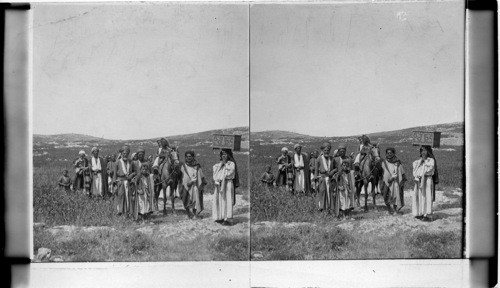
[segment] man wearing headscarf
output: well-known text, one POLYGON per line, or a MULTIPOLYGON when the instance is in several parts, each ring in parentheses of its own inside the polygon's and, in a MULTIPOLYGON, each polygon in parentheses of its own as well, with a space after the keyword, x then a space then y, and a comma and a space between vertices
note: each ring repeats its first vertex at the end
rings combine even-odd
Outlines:
POLYGON ((277 186, 285 186, 289 190, 292 188, 293 182, 289 183, 289 174, 291 174, 293 180, 292 160, 291 159, 290 155, 288 153, 288 148, 284 146, 281 150, 281 154, 277 159, 276 163, 278 164, 277 186))
POLYGON ((87 193, 89 193, 90 189, 89 161, 86 157, 86 154, 84 150, 80 150, 82 151, 79 151, 79 156, 74 162, 75 172, 74 185, 74 189, 79 190, 83 190, 87 193))
POLYGON ((131 194, 130 184, 135 175, 132 172, 132 164, 129 158, 130 150, 129 146, 125 145, 122 149, 121 158, 116 162, 113 180, 117 186, 117 194, 115 198, 115 207, 117 211, 118 215, 122 215, 132 216, 133 208, 131 200, 132 195, 131 194))
POLYGON ((311 191, 312 193, 316 193, 317 191, 317 182, 315 178, 315 174, 316 170, 317 159, 319 155, 319 151, 317 150, 315 150, 310 153, 309 169, 311 185, 311 191))
POLYGON ((116 155, 113 154, 108 156, 107 165, 106 169, 108 181, 108 195, 112 196, 113 194, 114 196, 113 186, 114 188, 113 184, 114 168, 116 160, 116 155))
POLYGON ((299 193, 309 194, 310 190, 309 164, 309 156, 301 151, 302 147, 300 144, 294 144, 294 150, 295 152, 292 159, 292 165, 294 169, 294 180, 293 191, 299 193))
POLYGON ((220 153, 220 162, 213 166, 214 194, 212 214, 212 218, 217 222, 227 226, 231 225, 230 219, 233 217, 233 207, 235 204, 235 190, 239 185, 239 179, 237 165, 235 161, 231 149, 222 149, 220 153))
POLYGON ((92 157, 90 162, 91 168, 91 179, 92 177, 91 194, 93 196, 97 196, 104 197, 107 193, 108 184, 107 177, 107 164, 103 157, 99 156, 99 150, 97 147, 93 147, 91 150, 92 157))
POLYGON ((396 150, 392 147, 388 147, 386 150, 386 158, 382 160, 381 165, 383 170, 384 192, 384 199, 385 203, 388 208, 388 214, 393 214, 395 210, 398 214, 404 205, 404 184, 406 180, 406 176, 401 162, 396 155, 396 150))
POLYGON ((352 167, 352 159, 346 155, 347 153, 347 146, 341 142, 336 150, 337 151, 333 159, 333 173, 336 173, 338 177, 333 177, 333 183, 335 199, 335 208, 334 206, 335 215, 339 215, 339 211, 342 210, 345 205, 349 205, 349 209, 354 207, 355 176, 352 167), (337 181, 344 181, 341 183, 337 183, 337 181), (345 197, 350 198, 346 200, 345 197), (342 179, 338 178, 342 176, 342 179), (346 190, 340 190, 344 188, 346 190))
POLYGON ((344 144, 339 144, 339 145, 334 156, 334 168, 336 173, 342 169, 342 163, 345 161, 349 161, 347 162, 348 164, 349 170, 352 170, 352 163, 350 157, 347 156, 347 146, 344 144))
POLYGON ((146 159, 145 154, 145 150, 143 147, 139 147, 137 151, 136 152, 132 154, 132 171, 135 172, 136 177, 140 177, 141 175, 141 168, 143 164, 150 165, 149 161, 146 159))
POLYGON ((321 146, 322 153, 321 151, 320 155, 317 160, 315 178, 318 179, 319 201, 318 200, 319 211, 327 211, 330 215, 334 208, 333 187, 331 187, 331 180, 333 176, 333 158, 330 154, 331 149, 331 145, 328 141, 321 146))
POLYGON ((195 153, 193 150, 185 151, 185 162, 181 164, 182 180, 182 196, 184 207, 186 210, 188 218, 193 218, 198 219, 200 213, 204 210, 203 201, 203 191, 206 184, 205 178, 200 164, 196 161, 195 157, 195 153))
POLYGON ((436 162, 430 146, 422 145, 420 148, 420 158, 413 162, 414 190, 412 199, 412 213, 415 218, 427 221, 431 220, 432 210, 432 203, 435 198, 435 182, 434 177, 436 166, 436 162))
POLYGON ((373 146, 368 136, 367 135, 363 135, 359 138, 360 142, 360 145, 359 152, 356 156, 354 163, 354 166, 356 170, 359 170, 359 165, 361 161, 366 155, 370 153, 371 148, 373 148, 373 146))
POLYGON ((150 171, 149 163, 143 162, 138 173, 134 179, 135 187, 135 197, 133 213, 133 219, 137 221, 143 220, 141 222, 148 220, 149 216, 153 211, 152 207, 153 203, 154 185, 154 181, 150 171))

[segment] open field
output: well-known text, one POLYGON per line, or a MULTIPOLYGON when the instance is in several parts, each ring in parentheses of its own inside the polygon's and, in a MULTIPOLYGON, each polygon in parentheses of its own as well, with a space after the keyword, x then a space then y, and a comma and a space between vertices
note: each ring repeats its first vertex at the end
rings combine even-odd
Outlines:
MULTIPOLYGON (((307 152, 318 149, 323 142, 332 141, 333 150, 340 143, 347 144, 347 154, 357 150, 358 141, 355 137, 320 138, 290 133, 264 132, 252 133, 250 162, 251 202, 251 260, 294 260, 404 258, 462 258, 464 246, 463 242, 464 174, 463 126, 459 123, 438 126, 442 132, 442 146, 434 151, 438 166, 440 183, 437 187, 436 200, 433 204, 434 213, 432 222, 424 222, 411 217, 411 196, 413 187, 411 182, 407 183, 405 190, 405 207, 401 210, 403 215, 388 215, 382 196, 377 196, 377 210, 374 209, 371 196, 367 199, 370 211, 366 212, 357 207, 353 215, 354 220, 340 221, 317 211, 315 196, 291 195, 283 189, 275 187, 269 189, 261 185, 259 180, 267 164, 271 164, 273 173, 277 171, 276 159, 282 147, 293 148, 293 144, 299 143, 303 146, 302 151, 307 152)), ((370 135, 373 142, 380 142, 381 157, 385 157, 385 147, 395 147, 397 156, 402 162, 408 178, 412 179, 412 162, 419 157, 418 146, 412 146, 409 136, 412 129, 370 135)), ((361 194, 361 206, 365 195, 361 194)), ((422 130, 426 127, 420 127, 414 130, 422 130)))
MULTIPOLYGON (((237 190, 237 200, 234 209, 234 226, 223 226, 211 220, 213 183, 212 174, 212 166, 219 161, 218 151, 213 151, 204 138, 199 137, 183 138, 179 141, 171 141, 179 145, 179 154, 182 162, 186 150, 193 149, 197 155, 197 160, 201 165, 208 183, 205 189, 203 219, 197 220, 188 220, 180 200, 176 200, 177 215, 172 214, 169 199, 167 205, 167 216, 158 211, 153 214, 150 222, 140 224, 115 214, 110 199, 89 198, 81 193, 63 191, 57 187, 57 181, 63 169, 69 169, 71 178, 74 172, 72 162, 82 148, 89 154, 91 146, 98 145, 102 156, 118 152, 119 148, 126 143, 130 145, 133 153, 140 145, 146 149, 146 157, 153 154, 157 146, 153 140, 135 141, 120 141, 85 139, 52 138, 43 139, 39 136, 34 138, 33 157, 33 192, 34 252, 36 256, 39 248, 48 248, 52 250, 50 261, 154 261, 249 260, 249 206, 248 183, 248 146, 235 154, 239 172, 241 185, 237 190)), ((160 208, 164 204, 160 198, 160 208)))

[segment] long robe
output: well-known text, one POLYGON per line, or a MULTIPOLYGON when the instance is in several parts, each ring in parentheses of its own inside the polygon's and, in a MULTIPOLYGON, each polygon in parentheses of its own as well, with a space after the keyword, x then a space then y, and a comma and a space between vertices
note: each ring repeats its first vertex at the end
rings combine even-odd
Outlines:
POLYGON ((435 165, 435 161, 431 158, 427 158, 422 164, 420 159, 413 162, 413 174, 415 181, 415 183, 412 200, 412 214, 415 216, 424 216, 432 213, 433 191, 434 186, 433 177, 435 165))
POLYGON ((354 175, 349 171, 345 171, 341 170, 335 174, 335 199, 334 214, 338 215, 340 210, 345 211, 354 208, 354 193, 355 195, 354 175))
POLYGON ((78 190, 83 188, 86 192, 90 191, 90 185, 91 181, 89 167, 89 162, 87 158, 79 158, 74 161, 75 172, 74 185, 74 189, 78 190), (88 169, 83 169, 86 168, 88 169))
POLYGON ((115 198, 115 208, 117 209, 117 213, 122 214, 131 214, 133 211, 131 195, 130 183, 132 164, 130 160, 120 159, 116 161, 113 180, 117 182, 117 194, 115 198))
POLYGON ((218 163, 213 166, 213 179, 216 183, 220 183, 220 185, 215 185, 214 192, 213 205, 212 218, 215 220, 226 220, 233 217, 234 189, 233 178, 234 180, 236 168, 235 163, 231 161, 227 161, 225 164, 221 163, 218 163))
POLYGON ((292 162, 290 155, 286 154, 288 155, 282 156, 284 155, 280 155, 277 160, 278 167, 277 186, 286 186, 290 190, 293 184, 293 168, 287 168, 287 165, 291 164, 292 162))
POLYGON ((114 194, 113 183, 113 178, 115 162, 112 161, 108 161, 106 166, 106 170, 108 182, 108 191, 110 194, 114 194))
POLYGON ((402 165, 398 162, 391 163, 387 160, 383 160, 381 164, 383 171, 383 180, 386 186, 384 198, 386 205, 397 205, 398 209, 401 209, 404 205, 404 193, 402 185, 403 185, 403 176, 405 173, 402 165), (390 184, 389 180, 394 178, 392 177, 396 177, 390 184))
POLYGON ((301 152, 302 161, 299 165, 299 161, 296 161, 296 159, 299 159, 296 152, 292 158, 292 163, 294 170, 294 188, 295 192, 302 192, 309 193, 311 187, 311 183, 309 175, 309 158, 308 154, 301 152))
POLYGON ((93 162, 95 158, 91 156, 91 160, 89 162, 91 171, 90 176, 91 174, 91 194, 97 196, 101 196, 101 197, 106 195, 108 191, 108 185, 107 166, 107 162, 100 156, 96 159, 98 159, 100 163, 100 172, 94 169, 93 162))
POLYGON ((136 177, 135 192, 136 193, 135 197, 133 213, 133 219, 136 220, 138 219, 138 215, 145 215, 151 213, 153 210, 153 206, 154 182, 153 177, 150 173, 147 176, 143 175, 136 177))
POLYGON ((311 189, 312 190, 316 191, 317 182, 315 179, 315 174, 317 158, 310 158, 309 163, 309 173, 311 189))
POLYGON ((196 209, 196 214, 198 214, 204 210, 203 201, 203 187, 206 183, 200 164, 190 166, 184 163, 181 167, 182 175, 182 191, 183 189, 182 198, 185 209, 196 209), (196 181, 196 184, 189 184, 193 181, 196 181))
POLYGON ((322 154, 317 158, 316 167, 316 177, 319 176, 318 187, 319 193, 318 206, 319 210, 334 210, 334 199, 332 183, 331 178, 332 178, 333 160, 332 156, 329 155, 325 156, 322 154))

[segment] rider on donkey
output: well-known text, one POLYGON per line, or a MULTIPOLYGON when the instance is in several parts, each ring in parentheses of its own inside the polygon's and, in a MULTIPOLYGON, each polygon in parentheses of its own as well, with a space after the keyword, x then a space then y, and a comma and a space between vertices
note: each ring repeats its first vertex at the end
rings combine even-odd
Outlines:
POLYGON ((368 136, 364 135, 363 135, 359 138, 360 142, 360 147, 359 152, 356 156, 356 157, 354 161, 354 167, 355 171, 359 171, 360 169, 359 165, 361 161, 366 155, 370 153, 370 150, 375 146, 373 145, 372 145, 370 140, 368 136))

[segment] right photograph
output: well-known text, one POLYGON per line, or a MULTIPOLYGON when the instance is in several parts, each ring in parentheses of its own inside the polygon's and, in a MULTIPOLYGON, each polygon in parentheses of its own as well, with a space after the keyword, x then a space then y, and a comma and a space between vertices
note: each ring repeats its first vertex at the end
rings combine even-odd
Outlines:
POLYGON ((438 2, 305 4, 252 4, 250 12, 250 176, 251 260, 401 259, 406 258, 463 258, 465 249, 464 113, 465 65, 465 1, 438 2))

